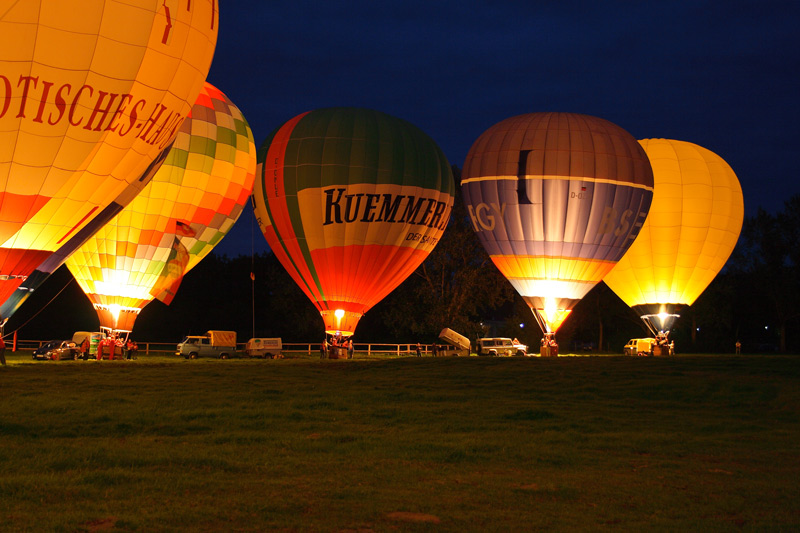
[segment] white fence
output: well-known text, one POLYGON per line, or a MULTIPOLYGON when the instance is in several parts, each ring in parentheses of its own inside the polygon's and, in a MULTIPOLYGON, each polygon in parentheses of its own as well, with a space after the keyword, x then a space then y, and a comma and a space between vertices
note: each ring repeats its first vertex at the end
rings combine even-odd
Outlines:
MULTIPOLYGON (((395 354, 399 356, 411 355, 416 353, 416 343, 354 343, 354 351, 370 355, 374 353, 387 354, 395 354)), ((176 343, 152 342, 143 342, 137 341, 139 354, 168 355, 176 353, 176 343)), ((283 342, 282 353, 291 354, 319 355, 321 343, 305 343, 283 342)), ((16 340, 16 350, 33 350, 50 341, 43 340, 16 340)), ((432 355, 434 351, 434 344, 420 344, 422 355, 432 355)), ((437 344, 437 354, 441 351, 445 351, 451 354, 456 348, 450 345, 437 344)), ((244 351, 245 343, 237 343, 237 350, 244 351)), ((8 348, 12 347, 11 339, 7 339, 8 348)))

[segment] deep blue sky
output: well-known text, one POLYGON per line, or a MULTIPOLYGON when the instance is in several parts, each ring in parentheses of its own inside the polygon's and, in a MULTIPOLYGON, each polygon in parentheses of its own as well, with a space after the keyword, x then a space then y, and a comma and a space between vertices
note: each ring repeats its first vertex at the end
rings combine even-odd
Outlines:
MULTIPOLYGON (((620 125, 637 138, 662 137, 694 142, 716 152, 731 165, 742 183, 748 216, 761 207, 773 212, 781 209, 786 198, 800 192, 797 170, 800 79, 800 3, 792 1, 722 1, 600 2, 572 1, 534 2, 493 0, 489 2, 385 1, 292 1, 234 0, 221 2, 219 39, 209 79, 238 105, 251 125, 257 146, 282 122, 300 113, 321 107, 352 106, 372 108, 400 117, 420 127, 440 145, 451 163, 461 167, 472 143, 485 129, 510 116, 537 111, 575 112, 598 116, 620 125)), ((215 251, 232 256, 250 254, 253 218, 249 208, 215 251)), ((255 229, 255 251, 268 249, 262 235, 255 229)))

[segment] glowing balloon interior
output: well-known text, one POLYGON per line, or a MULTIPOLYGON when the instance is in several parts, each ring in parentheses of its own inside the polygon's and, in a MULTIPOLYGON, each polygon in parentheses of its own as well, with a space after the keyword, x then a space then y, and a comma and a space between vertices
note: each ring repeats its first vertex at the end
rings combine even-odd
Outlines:
POLYGON ((0 12, 0 229, 0 319, 10 316, 26 296, 92 234, 123 208, 148 182, 189 111, 208 73, 216 44, 218 23, 217 0, 201 0, 180 3, 157 0, 29 0, 3 3, 0 12))
POLYGON ((405 121, 376 111, 353 108, 329 108, 304 113, 284 123, 266 139, 259 151, 257 176, 253 196, 254 208, 262 230, 272 251, 320 312, 327 332, 351 336, 361 316, 402 282, 420 265, 437 243, 449 219, 454 197, 454 184, 449 163, 437 145, 419 129, 405 121))
POLYGON ((164 163, 142 193, 67 260, 66 264, 98 312, 101 327, 119 331, 130 331, 141 309, 155 297, 167 303, 172 300, 184 274, 206 256, 235 223, 252 191, 256 162, 256 151, 252 133, 240 110, 219 90, 206 83, 187 119, 183 124, 164 163))
POLYGON ((578 301, 607 274, 635 239, 648 212, 653 192, 653 179, 650 166, 642 148, 628 132, 606 120, 584 115, 564 113, 534 113, 506 119, 487 130, 476 140, 466 158, 461 186, 473 227, 494 263, 529 305, 544 333, 552 337, 578 301))
POLYGON ((744 205, 741 187, 733 170, 722 158, 707 149, 688 142, 664 139, 645 139, 640 142, 649 158, 654 172, 655 192, 650 213, 637 239, 604 281, 625 303, 635 309, 654 333, 668 333, 678 315, 676 311, 683 305, 692 305, 723 267, 736 245, 744 219, 744 205))

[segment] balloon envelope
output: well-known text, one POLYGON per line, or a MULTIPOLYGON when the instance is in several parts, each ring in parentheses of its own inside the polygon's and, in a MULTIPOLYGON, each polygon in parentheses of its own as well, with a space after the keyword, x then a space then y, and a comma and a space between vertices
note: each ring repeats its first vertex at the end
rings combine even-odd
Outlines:
POLYGON ((286 122, 273 132, 261 146, 253 199, 255 212, 269 246, 289 273, 320 311, 327 332, 351 336, 361 316, 396 287, 423 262, 438 241, 449 219, 454 197, 454 184, 449 163, 435 142, 410 123, 377 111, 353 108, 329 108, 304 113, 286 122))
POLYGON ((476 140, 466 158, 461 186, 474 229, 497 267, 530 306, 545 333, 554 333, 575 305, 616 263, 636 237, 648 211, 652 197, 653 179, 650 166, 642 148, 629 133, 608 121, 586 115, 563 113, 532 113, 507 119, 490 128, 476 140))
MULTIPOLYGON (((694 143, 665 139, 646 139, 640 141, 650 160, 654 172, 655 189, 651 211, 637 239, 604 281, 625 303, 643 314, 675 317, 675 309, 681 305, 691 305, 718 274, 734 249, 740 233, 744 216, 744 206, 741 186, 731 167, 718 155, 694 143)), ((657 329, 670 329, 665 321, 657 329)))
POLYGON ((25 294, 64 261, 89 236, 111 218, 144 187, 192 105, 208 73, 217 38, 217 0, 201 0, 183 3, 158 0, 30 0, 20 1, 0 0, 0 305, 14 296, 14 302, 3 306, 0 318, 7 318, 23 296, 14 293, 20 286, 25 294))
POLYGON ((184 274, 206 256, 235 223, 252 191, 256 162, 256 151, 252 133, 240 110, 220 91, 210 84, 206 83, 188 117, 181 127, 164 163, 144 190, 108 224, 102 228, 66 261, 68 267, 97 310, 101 327, 129 332, 140 310, 155 297, 169 304, 184 274))

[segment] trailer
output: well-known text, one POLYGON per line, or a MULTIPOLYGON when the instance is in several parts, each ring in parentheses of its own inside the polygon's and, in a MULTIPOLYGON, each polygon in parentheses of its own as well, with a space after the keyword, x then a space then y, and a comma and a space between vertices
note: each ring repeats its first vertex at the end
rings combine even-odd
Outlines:
POLYGON ((469 356, 471 347, 469 339, 449 328, 445 328, 439 333, 439 338, 447 343, 450 346, 445 346, 437 349, 437 354, 445 356, 448 355, 460 355, 469 356))
POLYGON ((271 358, 282 357, 282 338, 250 338, 245 345, 245 355, 249 357, 266 358, 271 358))

